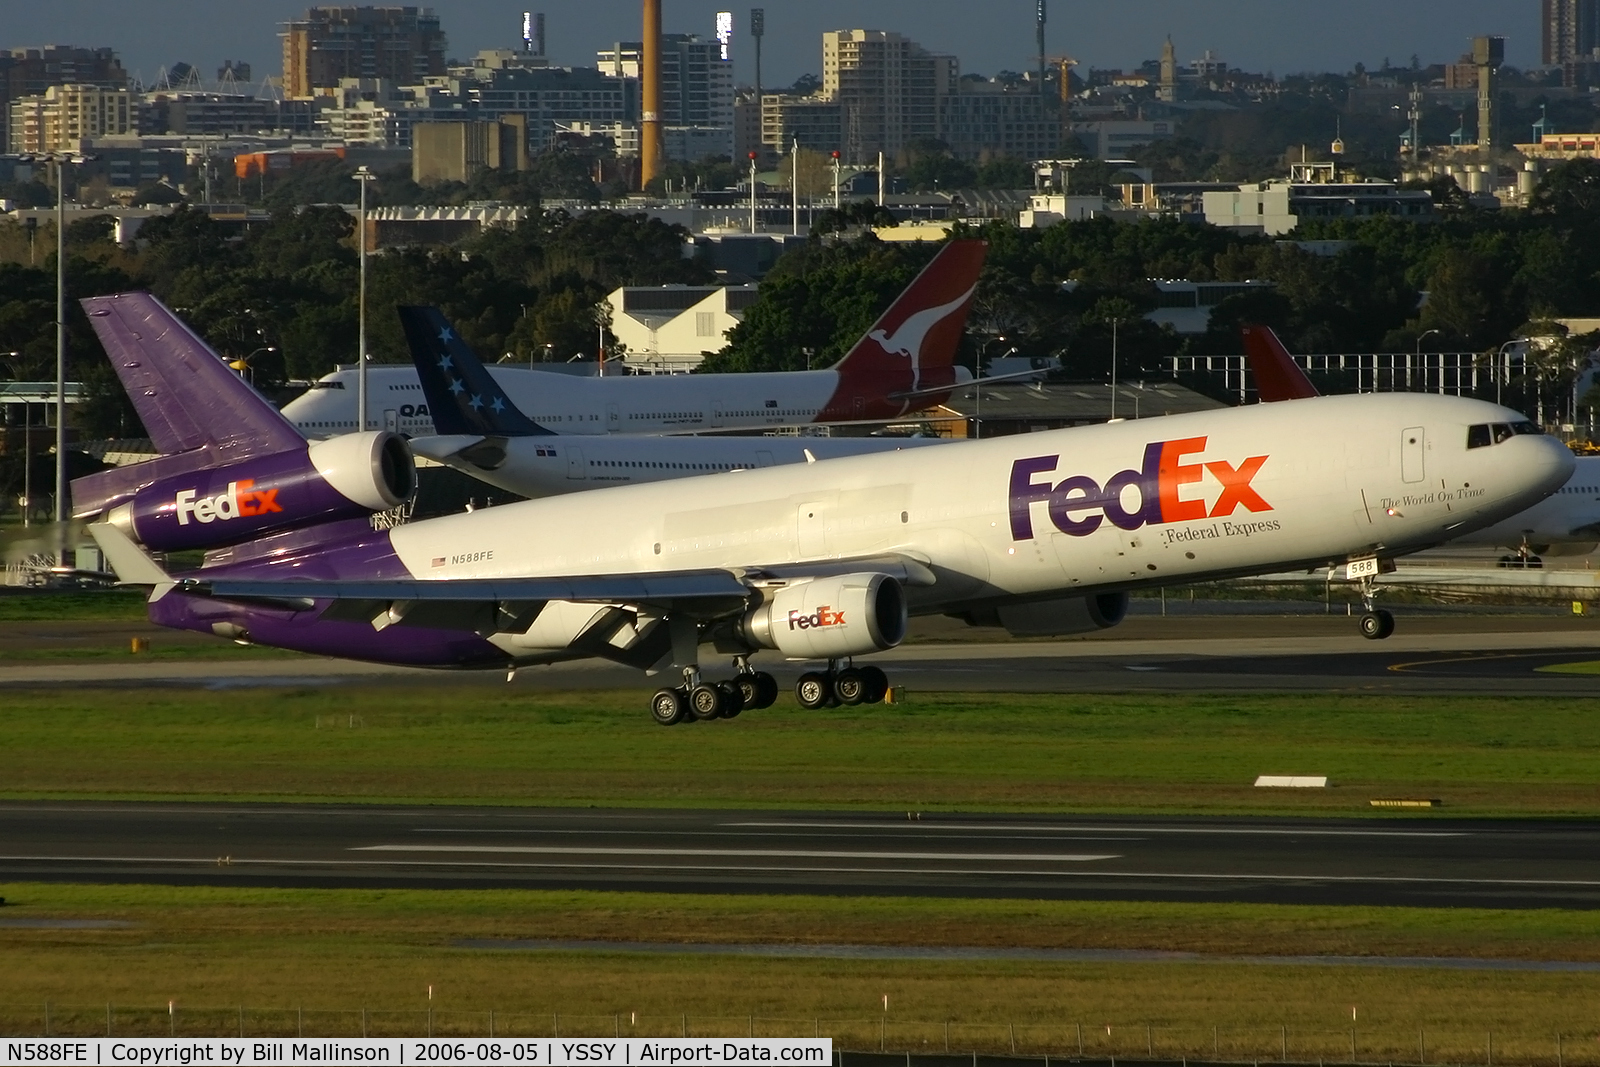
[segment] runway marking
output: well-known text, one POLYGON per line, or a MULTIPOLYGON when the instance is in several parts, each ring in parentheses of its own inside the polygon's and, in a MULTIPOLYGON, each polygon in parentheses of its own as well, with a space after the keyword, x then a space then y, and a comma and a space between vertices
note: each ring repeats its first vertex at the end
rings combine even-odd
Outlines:
MULTIPOLYGON (((371 868, 391 867, 494 868, 521 870, 608 870, 654 872, 711 872, 725 874, 881 874, 1037 877, 1061 881, 1073 879, 1140 879, 1293 883, 1298 882, 1531 887, 1600 889, 1600 880, 1564 879, 1513 879, 1433 878, 1414 876, 1213 873, 1082 870, 983 870, 936 868, 826 867, 769 866, 733 867, 711 865, 534 863, 529 862, 438 860, 252 859, 234 856, 232 866, 274 867, 295 864, 310 867, 371 868)), ((215 867, 215 857, 0 856, 0 862, 55 862, 139 864, 166 863, 215 867)))
MULTIPOLYGON (((1538 652, 1494 653, 1468 653, 1445 659, 1422 660, 1390 665, 1386 670, 1397 673, 1409 673, 1412 668, 1425 667, 1444 667, 1464 663, 1531 658, 1542 658, 1553 654, 1548 650, 1538 652)), ((1574 650, 1561 650, 1567 653, 1574 650)))
MULTIPOLYGON (((609 830, 586 828, 572 829, 533 827, 511 828, 450 828, 414 827, 411 832, 422 834, 499 835, 558 835, 660 837, 665 836, 713 836, 719 839, 743 837, 765 839, 782 837, 813 838, 819 835, 808 833, 746 833, 730 832, 723 826, 706 828, 662 830, 650 828, 609 830)), ((1058 836, 1015 834, 988 840, 1095 841, 1144 842, 1146 838, 1129 836, 1062 837, 1058 836)), ((899 829, 916 828, 917 823, 895 823, 875 827, 863 824, 862 829, 899 829)), ((1108 829, 1108 833, 1119 832, 1108 829)))
POLYGON ((908 820, 904 822, 878 823, 749 821, 721 824, 733 827, 848 829, 921 829, 947 831, 1005 831, 1139 833, 1190 834, 1225 834, 1283 836, 1333 836, 1422 838, 1452 838, 1473 836, 1469 831, 1431 831, 1247 828, 1194 828, 1139 826, 1097 827, 1093 826, 1061 826, 993 824, 942 824, 908 820))
POLYGON ((745 857, 754 858, 877 859, 1018 862, 1089 862, 1121 858, 1114 854, 1067 854, 1047 855, 1031 854, 870 852, 852 851, 735 849, 693 849, 621 847, 382 844, 350 847, 348 851, 389 852, 426 852, 459 853, 473 852, 521 854, 650 856, 745 857))

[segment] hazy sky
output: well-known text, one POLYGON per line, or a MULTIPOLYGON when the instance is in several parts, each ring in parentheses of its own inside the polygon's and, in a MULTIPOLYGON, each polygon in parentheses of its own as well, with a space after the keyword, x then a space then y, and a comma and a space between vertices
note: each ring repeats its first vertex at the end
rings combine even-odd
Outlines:
MULTIPOLYGON (((1098 67, 1128 67, 1159 55, 1161 39, 1171 33, 1184 63, 1210 49, 1233 65, 1256 71, 1346 70, 1359 61, 1376 68, 1386 57, 1399 66, 1415 52, 1425 63, 1455 59, 1475 34, 1505 34, 1509 64, 1524 66, 1538 62, 1538 0, 1145 0, 1141 2, 1050 0, 1047 49, 1098 67)), ((305 0, 0 0, 0 49, 51 43, 115 47, 129 70, 149 80, 159 66, 184 60, 200 68, 208 79, 227 57, 251 62, 257 75, 282 72, 277 23, 304 10, 305 0)), ((820 32, 830 28, 896 29, 933 50, 957 53, 966 73, 1029 68, 1034 54, 1033 0, 807 0, 803 3, 767 0, 762 79, 772 88, 820 68, 820 32)), ((593 65, 596 47, 639 34, 638 0, 585 0, 581 4, 526 0, 546 10, 548 50, 555 63, 593 65)), ((453 56, 464 59, 483 48, 513 46, 520 34, 521 2, 446 0, 436 4, 453 56)), ((714 0, 663 0, 666 31, 712 33, 714 12, 732 5, 714 0)), ((735 10, 737 78, 749 79, 748 1, 735 10)))

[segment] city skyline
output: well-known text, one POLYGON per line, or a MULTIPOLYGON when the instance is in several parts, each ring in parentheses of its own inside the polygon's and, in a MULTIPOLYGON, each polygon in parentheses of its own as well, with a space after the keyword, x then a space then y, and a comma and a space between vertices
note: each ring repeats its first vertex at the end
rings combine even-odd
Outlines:
MULTIPOLYGON (((1047 47, 1051 54, 1071 54, 1086 66, 1128 68, 1157 57, 1166 34, 1172 34, 1182 63, 1210 50, 1234 66, 1279 74, 1350 69, 1357 61, 1376 69, 1385 59, 1404 67, 1415 52, 1425 64, 1455 60, 1478 33, 1505 34, 1508 63, 1518 67, 1539 62, 1539 5, 1537 0, 1417 0, 1402 7, 1376 0, 1350 0, 1336 7, 1307 0, 1236 0, 1208 11, 1191 0, 1149 0, 1133 33, 1124 7, 1086 5, 1079 0, 1050 0, 1047 47)), ((249 62, 256 77, 281 74, 280 25, 310 5, 279 0, 247 5, 183 0, 147 0, 137 5, 100 0, 60 0, 10 13, 0 48, 61 44, 113 47, 130 73, 152 81, 160 67, 188 61, 208 79, 225 60, 249 62), (230 21, 218 18, 218 7, 236 12, 230 21)), ((864 28, 899 30, 930 49, 959 55, 963 71, 991 75, 1002 69, 1027 70, 1036 65, 1032 0, 990 0, 980 33, 970 25, 971 5, 948 0, 815 0, 802 8, 767 4, 762 77, 770 89, 820 71, 820 34, 827 29, 864 28)), ((639 8, 635 0, 592 0, 579 11, 546 10, 548 55, 557 64, 593 66, 597 48, 639 36, 639 8)), ((512 47, 519 40, 522 8, 536 3, 504 5, 477 0, 429 4, 440 16, 453 58, 467 60, 481 49, 512 47)), ((737 80, 746 85, 753 65, 747 36, 749 4, 737 7, 714 0, 679 0, 665 6, 664 30, 712 35, 716 10, 734 10, 737 80)))

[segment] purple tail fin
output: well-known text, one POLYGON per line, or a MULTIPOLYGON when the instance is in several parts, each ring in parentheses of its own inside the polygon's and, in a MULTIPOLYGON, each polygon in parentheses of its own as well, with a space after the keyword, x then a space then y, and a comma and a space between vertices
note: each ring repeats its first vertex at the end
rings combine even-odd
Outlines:
POLYGON ((307 447, 306 442, 292 424, 248 384, 170 310, 149 293, 135 292, 82 300, 90 322, 162 458, 77 479, 73 484, 73 513, 79 516, 94 515, 116 505, 153 479, 307 447))

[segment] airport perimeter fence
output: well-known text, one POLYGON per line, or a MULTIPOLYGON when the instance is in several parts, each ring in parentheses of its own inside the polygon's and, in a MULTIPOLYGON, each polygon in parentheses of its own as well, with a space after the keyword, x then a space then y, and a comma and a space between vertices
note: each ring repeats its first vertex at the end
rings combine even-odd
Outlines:
POLYGON ((1600 1065, 1600 1030, 1536 1033, 1464 1028, 1408 1028, 1190 1027, 1068 1022, 984 1023, 903 1020, 890 1015, 867 1019, 791 1018, 744 1016, 537 1013, 491 1010, 408 1010, 158 1006, 39 1004, 0 1006, 0 1032, 10 1037, 258 1037, 351 1038, 355 1037, 516 1038, 832 1038, 843 1067, 1031 1067, 1055 1061, 1113 1065, 1122 1060, 1146 1063, 1311 1064, 1354 1064, 1573 1067, 1600 1065))

